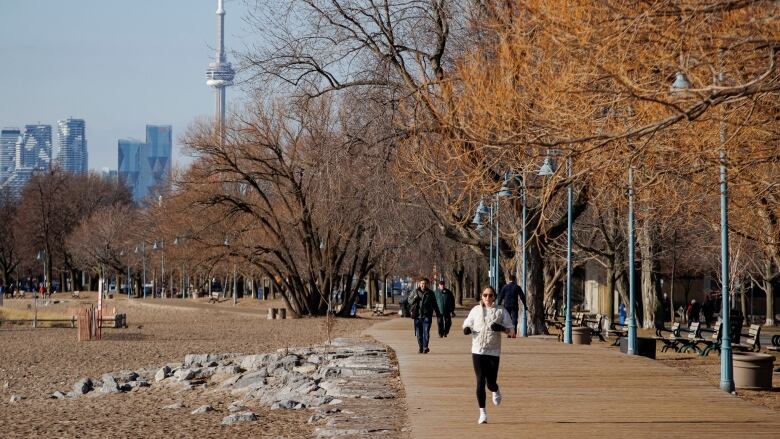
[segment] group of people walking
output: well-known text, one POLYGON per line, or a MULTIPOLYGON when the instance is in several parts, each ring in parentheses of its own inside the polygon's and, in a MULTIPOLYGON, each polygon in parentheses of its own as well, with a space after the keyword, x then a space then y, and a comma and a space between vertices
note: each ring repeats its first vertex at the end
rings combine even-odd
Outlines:
MULTIPOLYGON (((479 410, 478 424, 487 423, 486 401, 487 397, 486 388, 492 393, 492 403, 497 406, 502 403, 502 396, 497 382, 501 349, 501 335, 505 334, 509 337, 516 337, 520 302, 525 303, 525 297, 514 276, 509 277, 510 282, 502 288, 498 295, 493 287, 485 287, 482 291, 479 304, 472 308, 462 324, 463 334, 471 336, 472 345, 471 350, 473 367, 476 378, 476 393, 479 410)), ((420 354, 429 353, 430 330, 433 314, 437 315, 437 324, 440 338, 447 337, 451 326, 451 318, 454 314, 455 308, 454 294, 446 287, 444 281, 440 281, 436 293, 428 288, 429 279, 423 278, 418 281, 418 286, 408 297, 409 316, 414 319, 414 328, 420 354)))

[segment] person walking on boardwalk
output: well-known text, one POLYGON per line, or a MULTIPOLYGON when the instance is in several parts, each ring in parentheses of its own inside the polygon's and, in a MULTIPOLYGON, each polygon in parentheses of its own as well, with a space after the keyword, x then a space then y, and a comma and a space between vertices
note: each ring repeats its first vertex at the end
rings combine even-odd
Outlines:
POLYGON ((501 334, 505 333, 510 336, 514 336, 511 317, 504 307, 498 306, 496 302, 496 292, 491 286, 483 289, 481 303, 473 308, 463 323, 463 334, 472 336, 472 358, 474 370, 476 377, 476 394, 480 413, 478 421, 479 425, 487 422, 485 386, 492 392, 492 403, 497 406, 501 403, 502 397, 497 382, 501 344, 501 334))
POLYGON ((515 275, 508 275, 509 282, 501 290, 497 298, 497 304, 504 307, 509 312, 515 335, 517 331, 519 311, 519 302, 522 302, 525 308, 526 303, 525 299, 525 295, 522 289, 517 284, 515 275))
POLYGON ((428 287, 428 278, 421 278, 417 287, 410 295, 408 300, 409 304, 410 317, 414 319, 415 334, 418 341, 419 353, 427 354, 429 350, 430 327, 432 322, 432 318, 434 313, 439 317, 441 313, 437 305, 435 295, 428 287))
POLYGON ((447 337, 451 327, 452 318, 455 308, 455 300, 454 295, 451 290, 447 289, 445 285, 445 281, 443 279, 439 281, 439 287, 435 292, 436 301, 440 313, 437 319, 437 324, 439 337, 447 337))

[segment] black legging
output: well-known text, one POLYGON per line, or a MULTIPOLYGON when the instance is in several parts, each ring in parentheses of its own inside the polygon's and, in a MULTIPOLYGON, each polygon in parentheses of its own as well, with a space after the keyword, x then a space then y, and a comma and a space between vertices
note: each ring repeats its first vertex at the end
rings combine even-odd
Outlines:
POLYGON ((485 408, 486 396, 485 385, 492 392, 498 391, 497 379, 500 357, 490 355, 472 354, 473 365, 476 376, 477 383, 476 392, 479 408, 485 408))

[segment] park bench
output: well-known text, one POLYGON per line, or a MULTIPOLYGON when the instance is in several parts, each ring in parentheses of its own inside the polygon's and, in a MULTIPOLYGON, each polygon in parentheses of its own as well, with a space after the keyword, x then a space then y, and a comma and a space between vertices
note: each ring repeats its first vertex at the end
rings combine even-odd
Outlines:
POLYGON ((616 337, 611 346, 620 346, 620 338, 628 336, 628 324, 622 324, 611 322, 609 327, 607 330, 607 335, 608 337, 612 336, 616 337))
POLYGON ((667 349, 672 348, 677 352, 685 352, 692 348, 695 352, 699 352, 699 350, 696 346, 696 341, 701 339, 701 326, 700 322, 691 322, 689 326, 686 336, 681 336, 672 341, 670 346, 663 346, 667 349))
MULTIPOLYGON (((563 341, 564 335, 565 324, 565 320, 557 320, 553 322, 553 326, 557 329, 558 333, 557 335, 559 341, 563 341)), ((572 327, 580 326, 584 326, 585 313, 574 313, 572 317, 572 327)))
POLYGON ((780 352, 780 335, 773 335, 771 338, 771 346, 768 346, 767 349, 769 351, 780 352))
MULTIPOLYGON (((693 341, 692 342, 694 349, 699 351, 699 356, 707 356, 712 351, 716 351, 720 352, 721 342, 721 338, 722 322, 719 321, 716 325, 711 337, 701 337, 693 341), (703 345, 703 347, 698 347, 699 343, 703 345)), ((706 330, 702 330, 703 333, 706 330)))
POLYGON ((598 337, 601 342, 606 342, 602 332, 603 327, 603 323, 606 318, 607 317, 601 314, 596 314, 595 319, 583 318, 583 326, 588 327, 591 331, 591 337, 598 337))
POLYGON ((745 343, 739 343, 732 345, 733 349, 741 351, 746 351, 759 352, 761 347, 760 344, 760 337, 761 325, 755 324, 750 325, 750 326, 747 334, 739 334, 743 337, 747 337, 745 343))
POLYGON ((675 321, 670 329, 664 328, 660 328, 656 329, 656 336, 653 338, 662 342, 664 345, 660 351, 664 352, 670 348, 675 348, 677 341, 680 337, 680 322, 675 321), (664 333, 670 333, 667 337, 664 333))
POLYGON ((220 292, 214 291, 213 290, 210 294, 209 298, 208 303, 218 303, 219 301, 220 292))
POLYGON ((373 307, 372 314, 375 315, 380 316, 384 316, 385 314, 385 307, 383 304, 379 303, 380 304, 375 304, 374 309, 373 307))

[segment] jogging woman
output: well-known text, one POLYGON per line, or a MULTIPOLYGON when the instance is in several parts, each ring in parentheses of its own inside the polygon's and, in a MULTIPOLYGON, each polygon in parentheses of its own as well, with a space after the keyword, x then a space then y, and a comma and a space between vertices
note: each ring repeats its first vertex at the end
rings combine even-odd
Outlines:
POLYGON ((480 412, 478 424, 487 423, 485 386, 492 392, 492 402, 497 406, 501 403, 502 397, 497 384, 497 379, 501 346, 501 334, 505 333, 512 336, 512 321, 508 312, 501 306, 496 306, 496 291, 491 287, 487 287, 483 290, 481 303, 472 309, 463 324, 464 334, 472 336, 472 359, 477 382, 476 393, 480 412))

